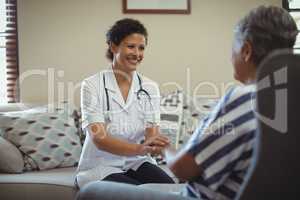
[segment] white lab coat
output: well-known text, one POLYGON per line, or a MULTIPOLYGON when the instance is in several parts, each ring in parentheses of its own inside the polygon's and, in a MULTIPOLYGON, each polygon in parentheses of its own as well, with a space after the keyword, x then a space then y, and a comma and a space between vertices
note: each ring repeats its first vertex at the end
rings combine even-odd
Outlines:
POLYGON ((81 93, 82 126, 86 134, 86 138, 83 147, 79 163, 77 176, 77 182, 80 188, 86 183, 91 181, 100 180, 113 173, 120 173, 131 169, 136 170, 139 166, 145 162, 156 164, 155 160, 149 156, 136 156, 128 157, 115 155, 98 149, 94 144, 86 128, 90 123, 101 122, 107 124, 108 133, 117 138, 125 140, 131 143, 138 143, 144 139, 145 130, 145 126, 150 123, 159 124, 160 118, 160 96, 159 89, 156 83, 147 78, 140 75, 142 82, 142 86, 149 94, 151 99, 143 93, 139 93, 140 100, 137 99, 137 94, 140 87, 136 71, 133 75, 133 79, 126 103, 123 98, 112 70, 106 70, 98 73, 84 80, 82 84, 81 93), (107 103, 103 80, 103 74, 105 74, 105 84, 108 91, 110 111, 107 111, 107 103))

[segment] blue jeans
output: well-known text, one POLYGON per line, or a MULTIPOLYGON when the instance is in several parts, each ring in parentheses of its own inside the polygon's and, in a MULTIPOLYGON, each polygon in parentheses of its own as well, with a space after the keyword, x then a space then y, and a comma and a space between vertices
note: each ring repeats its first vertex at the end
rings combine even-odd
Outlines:
MULTIPOLYGON (((103 181, 95 181, 97 182, 92 182, 85 185, 79 192, 76 198, 78 200, 197 200, 194 198, 188 197, 184 197, 178 194, 167 192, 158 191, 150 189, 122 183, 109 182, 103 181)), ((159 184, 163 187, 164 184, 159 184)))

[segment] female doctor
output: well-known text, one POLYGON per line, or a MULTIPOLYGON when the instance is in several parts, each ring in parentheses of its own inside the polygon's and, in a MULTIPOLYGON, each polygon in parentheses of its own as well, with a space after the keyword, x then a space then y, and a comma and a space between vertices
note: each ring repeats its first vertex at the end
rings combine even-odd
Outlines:
POLYGON ((117 21, 106 34, 108 47, 107 53, 107 57, 112 63, 108 70, 102 71, 92 76, 85 79, 82 84, 81 92, 82 126, 86 134, 86 137, 79 163, 76 179, 78 186, 81 187, 86 183, 91 181, 100 180, 120 182, 138 185, 145 183, 174 183, 172 179, 161 169, 157 166, 155 160, 148 155, 153 154, 158 154, 164 148, 169 145, 168 139, 159 133, 160 109, 160 96, 158 87, 156 83, 136 72, 137 67, 142 61, 144 56, 144 52, 147 42, 147 31, 143 25, 137 20, 127 18, 117 21))

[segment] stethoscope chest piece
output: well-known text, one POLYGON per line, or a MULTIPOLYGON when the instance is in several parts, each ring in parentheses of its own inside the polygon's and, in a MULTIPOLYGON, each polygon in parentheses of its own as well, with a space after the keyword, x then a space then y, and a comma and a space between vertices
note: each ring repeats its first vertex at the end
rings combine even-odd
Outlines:
POLYGON ((105 111, 104 114, 104 119, 106 124, 107 122, 107 124, 112 122, 112 118, 111 113, 110 111, 105 111))

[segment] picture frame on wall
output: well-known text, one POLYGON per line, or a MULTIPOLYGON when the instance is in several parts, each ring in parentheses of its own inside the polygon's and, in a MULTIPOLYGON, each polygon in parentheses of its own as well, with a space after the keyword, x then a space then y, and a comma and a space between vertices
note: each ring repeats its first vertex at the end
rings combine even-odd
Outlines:
POLYGON ((191 12, 191 0, 123 0, 123 13, 140 14, 190 14, 191 12))

